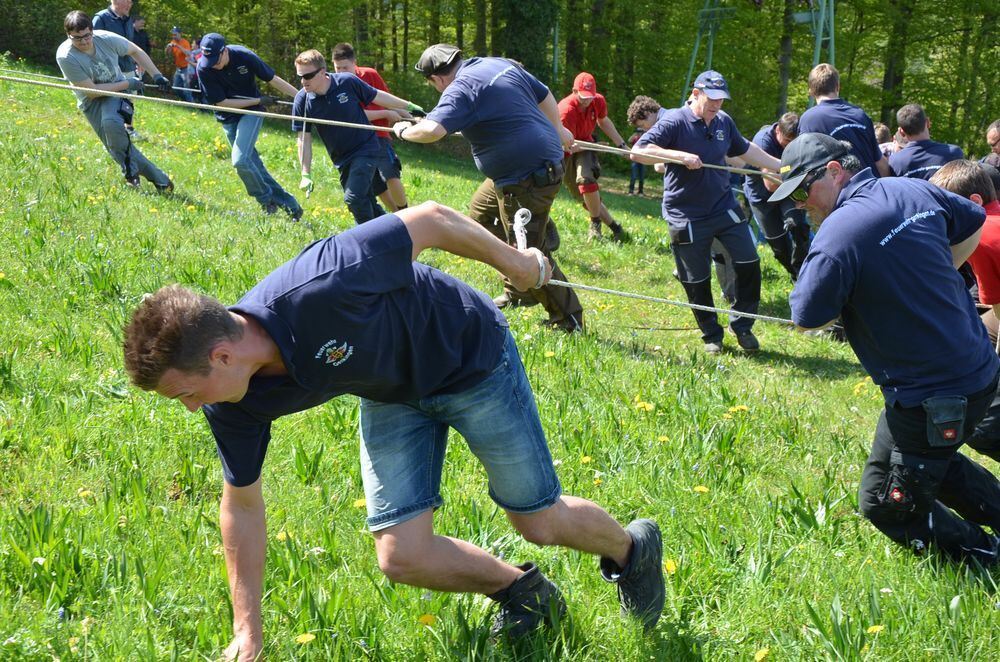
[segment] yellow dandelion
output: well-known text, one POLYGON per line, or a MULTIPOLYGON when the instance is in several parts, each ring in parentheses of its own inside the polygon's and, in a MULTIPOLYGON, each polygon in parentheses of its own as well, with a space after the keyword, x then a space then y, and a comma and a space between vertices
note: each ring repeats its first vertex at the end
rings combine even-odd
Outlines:
POLYGON ((82 499, 87 499, 93 497, 93 493, 91 490, 84 488, 80 488, 78 491, 78 496, 82 499))
POLYGON ((873 625, 867 628, 866 632, 872 635, 876 635, 882 632, 885 628, 885 626, 880 624, 876 624, 878 625, 873 625))
POLYGON ((704 494, 704 493, 708 493, 710 491, 708 487, 703 485, 698 485, 693 488, 693 492, 704 494))
POLYGON ((187 211, 192 211, 190 212, 196 211, 197 207, 194 205, 187 205, 186 208, 187 211))
POLYGON ((159 212, 158 208, 154 207, 150 207, 152 208, 149 208, 149 212, 154 214, 159 213, 159 212))
POLYGON ((733 418, 732 414, 728 413, 724 413, 723 412, 722 417, 724 420, 730 420, 733 418))
POLYGON ((732 414, 741 413, 745 413, 749 411, 749 407, 745 405, 738 405, 729 407, 728 412, 732 414))
POLYGON ((592 462, 592 457, 588 455, 581 457, 581 461, 580 459, 581 464, 588 464, 592 462))
POLYGON ((551 358, 555 356, 555 352, 551 351, 548 351, 544 353, 546 358, 551 358))
POLYGON ((661 442, 665 443, 669 441, 669 437, 665 435, 661 435, 658 437, 658 441, 661 442))
POLYGON ((600 486, 602 483, 603 482, 601 478, 597 477, 599 478, 595 478, 593 482, 594 486, 600 486))
POLYGON ((675 560, 667 558, 663 564, 664 570, 667 574, 672 575, 676 573, 677 568, 677 564, 675 560))
POLYGON ((299 635, 295 638, 295 642, 301 645, 308 644, 316 639, 316 635, 312 633, 307 632, 299 635))
POLYGON ((437 619, 433 614, 425 613, 418 617, 418 622, 426 627, 430 627, 434 625, 437 619))
POLYGON ((285 530, 281 530, 276 534, 275 539, 281 542, 285 542, 288 538, 288 534, 285 530))
POLYGON ((0 280, 4 280, 6 277, 4 272, 0 272, 0 280))
POLYGON ((353 503, 354 508, 363 508, 366 506, 366 502, 365 498, 358 498, 360 499, 356 499, 353 503))
POLYGON ((770 653, 769 647, 765 647, 757 651, 754 656, 754 662, 761 662, 769 657, 770 653))

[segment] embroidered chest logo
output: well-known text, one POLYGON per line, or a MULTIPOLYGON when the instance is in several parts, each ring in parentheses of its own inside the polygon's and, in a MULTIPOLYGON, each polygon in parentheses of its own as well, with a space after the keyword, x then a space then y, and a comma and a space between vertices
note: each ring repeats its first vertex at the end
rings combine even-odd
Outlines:
POLYGON ((326 365, 339 366, 345 362, 352 356, 354 348, 345 341, 339 345, 337 339, 331 339, 322 345, 313 358, 319 360, 323 360, 326 365))
POLYGON ((248 68, 244 65, 239 65, 237 68, 238 73, 241 75, 247 75, 249 72, 248 68))
POLYGON ((349 98, 347 94, 342 92, 338 94, 337 95, 336 99, 340 102, 338 103, 344 104, 349 102, 349 98))
POLYGON ((721 129, 717 129, 715 133, 715 139, 718 141, 724 141, 725 139, 725 134, 723 130, 721 129))

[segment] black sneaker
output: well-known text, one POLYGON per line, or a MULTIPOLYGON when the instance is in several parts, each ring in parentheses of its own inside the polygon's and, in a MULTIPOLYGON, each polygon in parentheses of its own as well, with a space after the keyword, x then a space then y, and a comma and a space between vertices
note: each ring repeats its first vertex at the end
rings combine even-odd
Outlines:
POLYGON ((662 563, 662 539, 658 525, 650 519, 640 519, 632 521, 625 529, 632 539, 633 545, 627 565, 623 570, 612 559, 604 557, 600 558, 600 569, 602 577, 609 582, 617 584, 622 613, 633 616, 641 620, 647 630, 651 629, 659 619, 665 602, 665 587, 662 563))
POLYGON ((130 188, 137 190, 141 188, 141 182, 139 177, 140 176, 136 175, 131 177, 125 175, 125 184, 130 188))
POLYGON ((612 233, 612 240, 619 243, 623 243, 629 240, 629 236, 628 234, 621 225, 621 224, 617 222, 610 226, 612 233))
POLYGON ((168 179, 168 183, 165 185, 154 184, 156 191, 161 194, 166 195, 172 194, 174 191, 174 183, 168 179))
POLYGON ((272 201, 273 202, 269 202, 262 206, 264 214, 269 215, 269 216, 274 214, 278 212, 279 207, 276 203, 272 201))
POLYGON ((734 332, 738 343, 741 349, 748 353, 753 353, 759 351, 760 347, 759 341, 751 331, 747 330, 742 332, 734 332))
POLYGON ((286 208, 286 212, 287 212, 292 222, 299 222, 304 214, 304 210, 301 206, 296 209, 290 209, 286 208))
POLYGON ((512 640, 520 638, 534 630, 542 623, 550 627, 562 619, 566 611, 566 605, 557 586, 545 577, 532 562, 518 567, 525 572, 507 588, 488 596, 499 604, 499 609, 493 620, 491 633, 494 637, 502 635, 512 640))

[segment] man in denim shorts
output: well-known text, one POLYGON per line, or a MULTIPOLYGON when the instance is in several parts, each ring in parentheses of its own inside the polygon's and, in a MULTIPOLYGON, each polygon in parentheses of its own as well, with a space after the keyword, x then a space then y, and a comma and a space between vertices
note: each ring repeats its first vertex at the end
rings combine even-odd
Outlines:
POLYGON ((225 476, 220 519, 234 614, 234 640, 227 653, 256 654, 262 649, 261 604, 266 538, 261 472, 273 420, 348 393, 360 396, 361 463, 369 517, 380 568, 393 581, 443 591, 484 593, 499 604, 495 629, 515 638, 552 619, 565 608, 557 588, 532 563, 513 566, 462 540, 434 535, 433 512, 443 504, 440 485, 449 427, 457 429, 487 471, 490 495, 525 539, 540 545, 559 545, 599 555, 601 576, 617 585, 622 609, 652 628, 664 603, 661 537, 656 523, 642 518, 623 528, 595 503, 562 494, 533 397, 506 320, 488 297, 446 274, 413 261, 426 248, 435 247, 494 266, 520 288, 543 285, 551 276, 551 266, 538 249, 517 250, 455 210, 430 202, 376 219, 314 244, 273 272, 228 310, 213 299, 175 285, 163 288, 139 304, 125 333, 125 365, 135 385, 181 402, 192 412, 202 408, 215 437, 225 476))

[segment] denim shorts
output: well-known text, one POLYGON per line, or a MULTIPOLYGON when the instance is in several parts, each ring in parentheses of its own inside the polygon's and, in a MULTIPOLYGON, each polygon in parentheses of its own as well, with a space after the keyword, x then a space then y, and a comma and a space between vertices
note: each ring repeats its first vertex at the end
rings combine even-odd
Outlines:
POLYGON ((554 504, 561 495, 561 487, 555 472, 532 392, 512 336, 507 330, 505 344, 498 365, 487 378, 475 386, 459 393, 432 396, 406 403, 383 403, 361 398, 360 419, 360 458, 368 513, 367 526, 374 532, 402 523, 443 504, 440 486, 449 428, 457 430, 485 469, 489 480, 489 496, 501 507, 510 512, 527 513, 543 510, 554 504))

